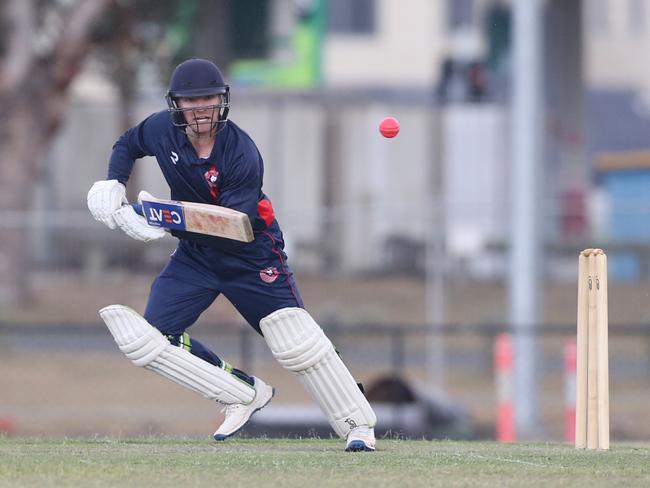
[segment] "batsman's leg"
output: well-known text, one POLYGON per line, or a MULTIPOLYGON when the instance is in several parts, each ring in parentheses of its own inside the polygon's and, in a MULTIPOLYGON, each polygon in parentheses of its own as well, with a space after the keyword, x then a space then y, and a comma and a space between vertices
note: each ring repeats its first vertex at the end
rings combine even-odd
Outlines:
POLYGON ((259 378, 249 375, 226 362, 196 339, 192 339, 187 333, 166 336, 172 345, 183 348, 195 356, 229 373, 254 387, 256 391, 256 399, 249 404, 235 403, 224 406, 225 419, 212 436, 217 440, 224 440, 239 431, 247 422, 254 413, 268 404, 275 393, 275 389, 265 383, 259 378))
POLYGON ((190 339, 185 332, 219 295, 218 281, 210 270, 215 257, 207 254, 196 246, 181 240, 178 247, 165 268, 153 283, 144 316, 148 322, 167 336, 171 343, 183 348, 195 356, 216 367, 226 371, 238 379, 254 387, 257 394, 253 402, 232 402, 227 404, 225 411, 226 415, 223 423, 214 433, 215 439, 222 440, 236 433, 248 420, 253 413, 268 403, 273 395, 273 389, 258 378, 254 378, 237 369, 232 368, 214 353, 198 341, 190 339))
POLYGON ((284 308, 269 315, 261 320, 260 325, 266 341, 275 357, 282 366, 294 372, 304 386, 315 399, 338 435, 347 439, 346 451, 371 451, 375 449, 374 427, 376 423, 376 417, 369 403, 323 331, 306 310, 299 308, 284 308))
POLYGON ((120 305, 112 305, 102 309, 99 313, 109 329, 121 351, 136 365, 155 372, 210 399, 218 401, 226 406, 226 418, 215 434, 215 439, 222 440, 232 435, 242 428, 254 412, 264 407, 271 400, 274 390, 258 378, 254 378, 254 386, 248 383, 224 367, 219 367, 196 356, 184 348, 171 344, 160 331, 148 323, 145 319, 130 308, 120 305))

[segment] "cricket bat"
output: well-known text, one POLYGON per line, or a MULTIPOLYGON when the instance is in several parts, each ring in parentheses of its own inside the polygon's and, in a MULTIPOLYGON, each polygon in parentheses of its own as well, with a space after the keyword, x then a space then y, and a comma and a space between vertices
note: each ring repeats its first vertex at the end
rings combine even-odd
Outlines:
POLYGON ((221 206, 192 202, 157 199, 142 199, 141 204, 133 204, 134 210, 145 217, 149 225, 168 229, 192 232, 225 238, 243 242, 252 242, 254 238, 251 224, 247 214, 221 206))

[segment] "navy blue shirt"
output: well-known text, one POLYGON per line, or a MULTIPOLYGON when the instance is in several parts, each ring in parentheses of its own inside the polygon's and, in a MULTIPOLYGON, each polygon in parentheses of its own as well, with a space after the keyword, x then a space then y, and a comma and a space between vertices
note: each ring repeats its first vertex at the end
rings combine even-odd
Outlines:
MULTIPOLYGON (((262 158, 256 146, 248 134, 229 120, 217 134, 215 144, 209 158, 199 158, 183 129, 173 126, 169 112, 161 111, 150 116, 136 126, 126 131, 115 144, 109 162, 108 179, 116 179, 126 185, 136 159, 154 155, 171 190, 171 199, 220 205, 246 213, 250 219, 256 238, 260 232, 266 231, 281 239, 281 234, 270 202, 262 190, 264 168, 262 158)), ((181 231, 171 231, 175 237, 226 250, 242 250, 249 245, 226 239, 181 231)))

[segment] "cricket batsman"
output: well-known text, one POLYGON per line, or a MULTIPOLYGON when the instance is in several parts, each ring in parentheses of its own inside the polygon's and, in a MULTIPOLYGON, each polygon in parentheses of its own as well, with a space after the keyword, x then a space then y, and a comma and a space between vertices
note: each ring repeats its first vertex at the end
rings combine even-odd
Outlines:
POLYGON ((154 155, 171 191, 171 199, 218 205, 248 214, 254 233, 254 241, 247 243, 180 230, 171 231, 180 241, 166 266, 153 282, 143 317, 124 305, 110 305, 99 312, 121 350, 135 365, 144 367, 225 406, 225 418, 214 434, 215 440, 224 440, 241 429, 253 414, 271 402, 275 390, 262 380, 233 367, 203 344, 188 335, 187 330, 220 294, 224 295, 253 328, 264 337, 274 356, 284 368, 293 371, 321 408, 335 432, 346 441, 346 451, 373 451, 375 447, 374 426, 377 418, 367 400, 324 332, 306 310, 284 251, 283 237, 271 203, 262 190, 264 167, 262 157, 250 136, 229 119, 230 91, 218 67, 208 60, 192 58, 178 65, 172 75, 166 97, 168 110, 155 113, 124 133, 114 145, 109 162, 107 179, 95 182, 88 193, 87 202, 92 216, 112 229, 118 227, 135 240, 149 241, 162 238, 166 231, 152 226, 127 203, 125 189, 136 159, 154 155))

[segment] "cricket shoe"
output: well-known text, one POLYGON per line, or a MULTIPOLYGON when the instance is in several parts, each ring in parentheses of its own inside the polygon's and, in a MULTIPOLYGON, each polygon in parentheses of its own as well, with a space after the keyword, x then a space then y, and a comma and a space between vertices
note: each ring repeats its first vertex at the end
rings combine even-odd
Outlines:
POLYGON ((216 431, 213 435, 214 439, 218 441, 222 441, 238 432, 248 421, 255 412, 265 407, 271 400, 276 390, 262 381, 261 379, 254 377, 255 398, 248 404, 239 403, 231 404, 225 406, 225 420, 216 431))
POLYGON ((347 437, 347 442, 345 451, 350 452, 369 451, 375 451, 375 443, 374 428, 365 426, 359 426, 361 427, 356 427, 351 430, 347 437))

